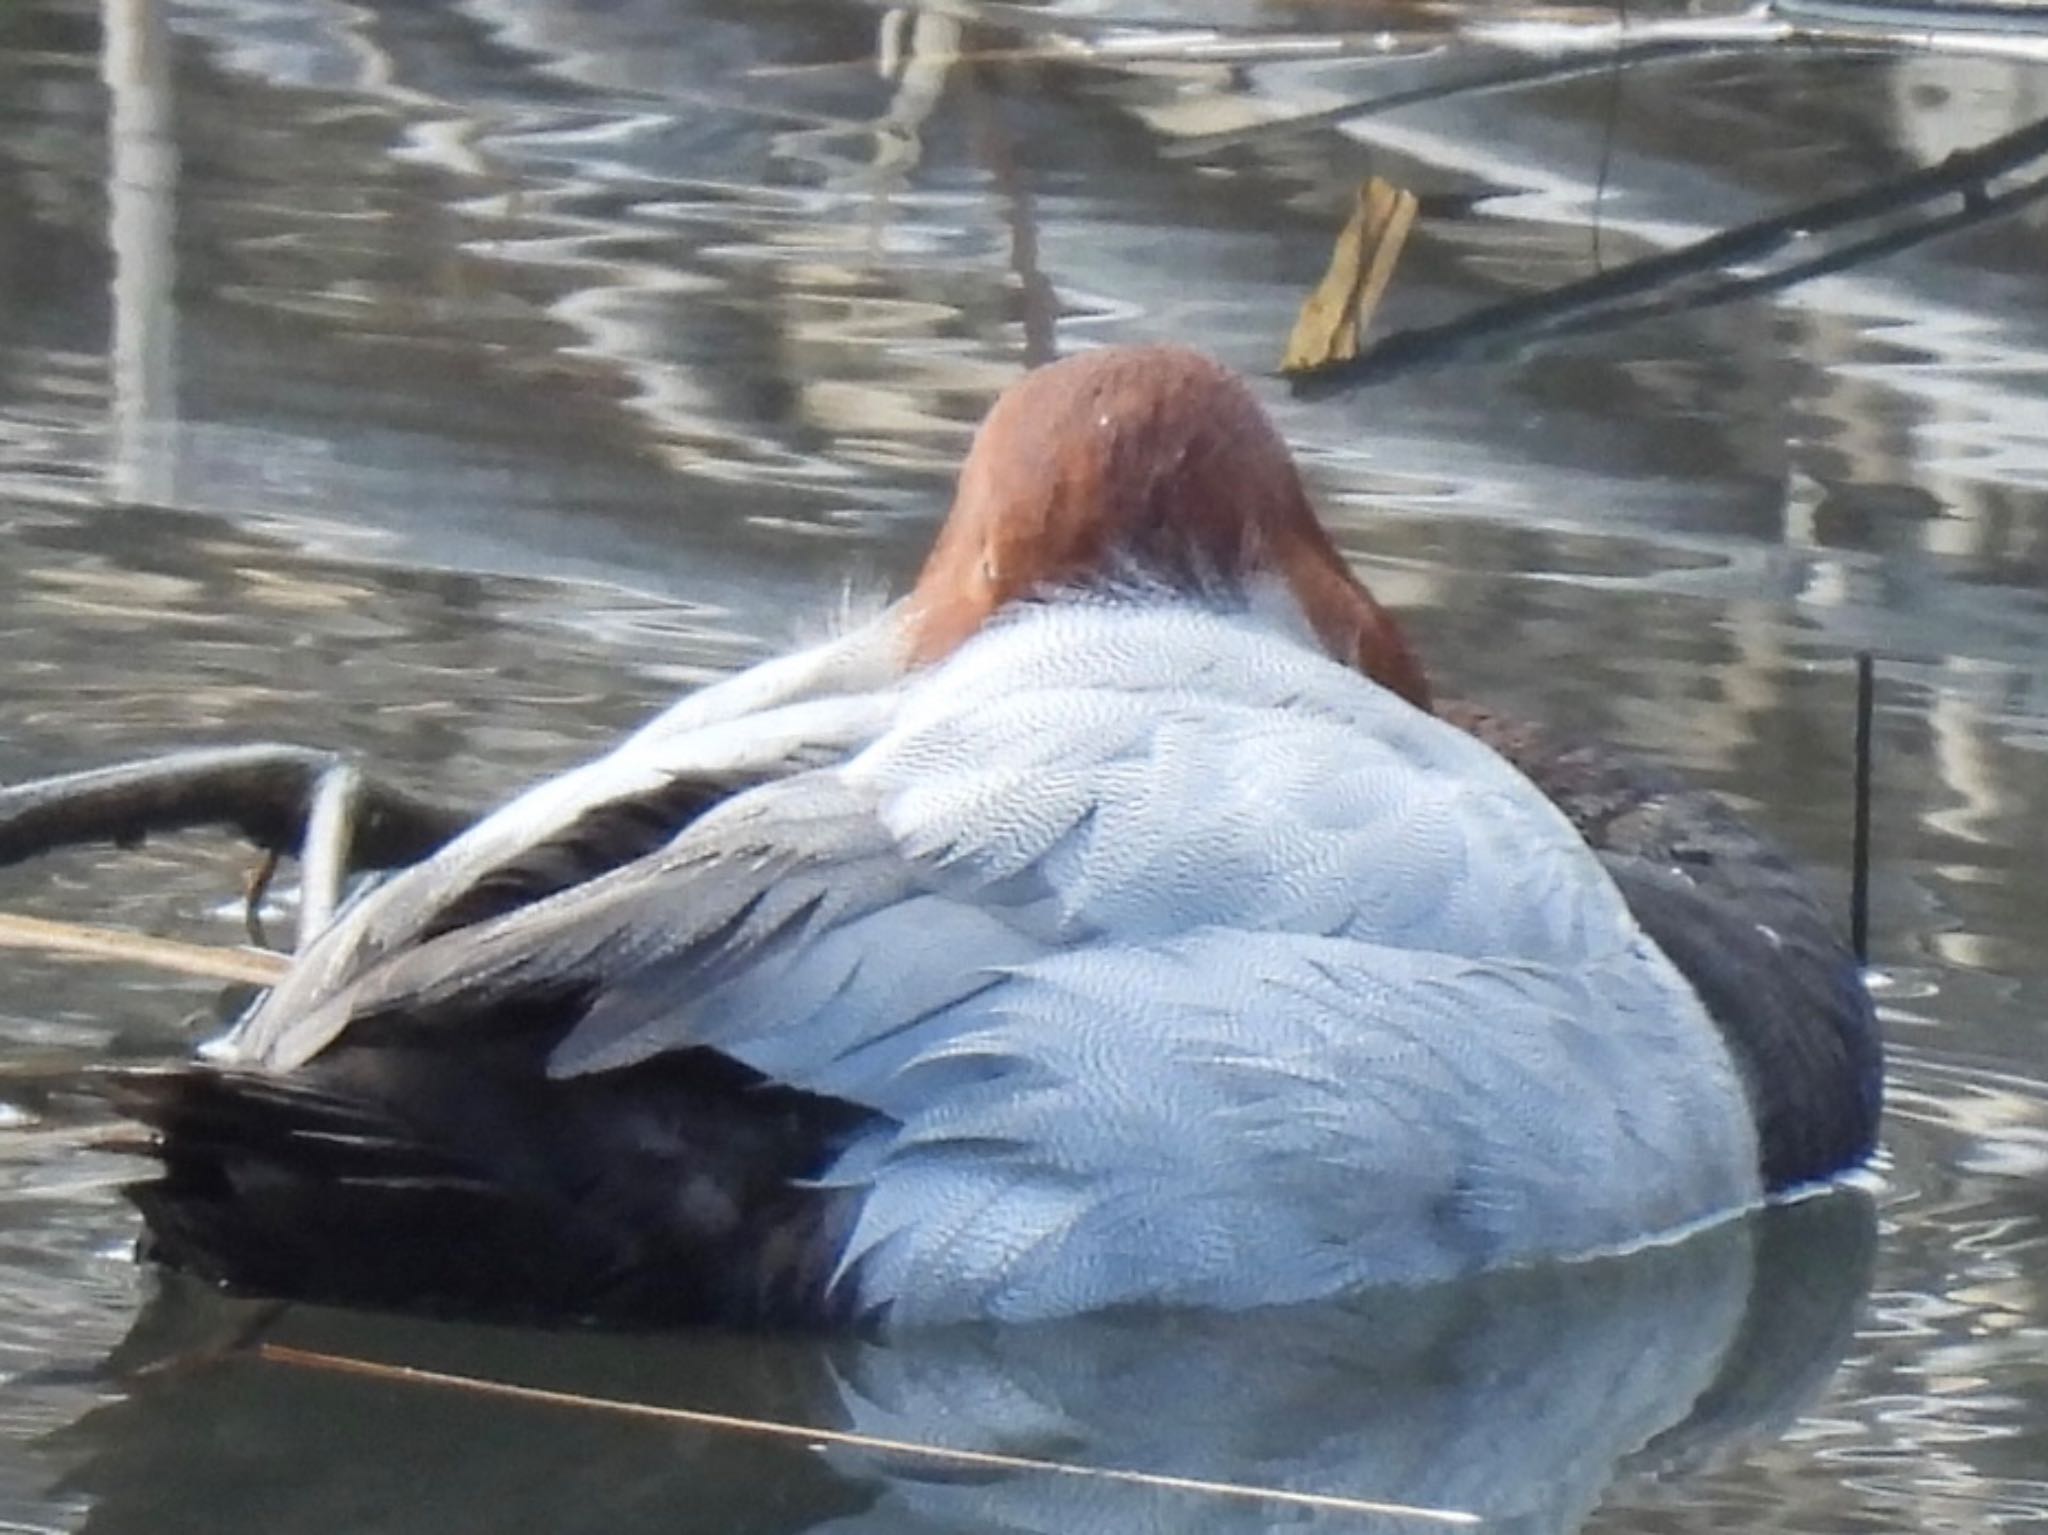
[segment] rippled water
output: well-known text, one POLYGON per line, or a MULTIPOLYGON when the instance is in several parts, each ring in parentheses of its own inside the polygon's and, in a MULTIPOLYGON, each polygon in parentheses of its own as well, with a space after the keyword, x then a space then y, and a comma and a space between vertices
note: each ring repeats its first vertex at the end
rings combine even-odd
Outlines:
MULTIPOLYGON (((1363 175, 1417 190, 1424 212, 1377 325, 1423 327, 1927 164, 2048 117, 2048 68, 2018 48, 1763 44, 1731 9, 1633 8, 1633 27, 1721 28, 1706 40, 1568 68, 1538 24, 1597 16, 1474 10, 1466 37, 1403 3, 977 4, 891 12, 848 1, 15 0, 0 9, 0 781, 195 740, 280 739, 351 748, 417 786, 479 801, 587 753, 676 691, 781 645, 810 615, 904 579, 933 523, 970 423, 1024 362, 1102 340, 1176 337, 1269 370, 1363 175)), ((1596 732, 1680 764, 1743 804, 1837 888, 1845 883, 1851 654, 1880 654, 1876 955, 1894 1066, 1882 1183, 1624 1262, 1298 1316, 1090 1324, 889 1349, 768 1340, 541 1337, 298 1311, 278 1325, 286 1342, 432 1368, 1055 1459, 1471 1509, 1511 1528, 1978 1529, 2048 1517, 2048 965, 2048 204, 2037 201, 1937 241, 1770 295, 1448 362, 1310 403, 1265 389, 1352 557, 1411 623, 1444 688, 1596 732)), ((768 1441, 206 1353, 249 1313, 134 1268, 131 1221, 73 1105, 0 1091, 0 1529, 1124 1529, 1414 1522, 768 1441)), ((0 1070, 177 1052, 228 1005, 206 984, 10 952, 0 957, 0 1070)), ((0 871, 0 907, 226 941, 247 851, 197 835, 0 871)))

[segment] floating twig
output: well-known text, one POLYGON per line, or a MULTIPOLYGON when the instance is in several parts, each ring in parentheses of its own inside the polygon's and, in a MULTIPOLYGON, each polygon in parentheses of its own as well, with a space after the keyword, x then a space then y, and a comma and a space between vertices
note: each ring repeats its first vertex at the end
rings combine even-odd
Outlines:
POLYGON ((1415 194, 1375 175, 1359 185, 1351 213, 1335 245, 1328 271, 1304 303, 1288 342, 1281 366, 1283 373, 1310 370, 1355 357, 1363 337, 1391 279, 1417 212, 1415 194))
POLYGON ((358 768, 344 760, 321 773, 312 790, 300 853, 300 903, 295 947, 301 951, 328 925, 341 902, 351 864, 351 851, 357 842, 357 822, 366 784, 358 768))
POLYGON ((203 978, 265 986, 274 985, 291 963, 286 956, 254 948, 199 945, 126 931, 0 912, 0 947, 132 963, 203 978))
POLYGON ((1760 41, 1778 42, 1782 33, 1766 38, 1657 38, 1574 49, 1559 56, 1517 60, 1507 64, 1468 68, 1454 77, 1349 100, 1342 103, 1270 117, 1251 124, 1177 138, 1162 148, 1162 156, 1169 160, 1204 159, 1226 149, 1393 114, 1412 107, 1481 98, 1538 85, 1553 85, 1643 63, 1751 52, 1760 41))
POLYGON ((272 948, 263 919, 262 908, 281 864, 282 855, 276 848, 263 849, 256 867, 249 871, 244 881, 243 902, 244 931, 252 945, 264 949, 272 948))
POLYGON ((1450 322, 1393 333, 1355 359, 1293 376, 1296 392, 1313 397, 1381 381, 1398 373, 1501 353, 1541 340, 1611 329, 1646 319, 1709 308, 1864 264, 2018 209, 2048 195, 2048 176, 1993 194, 1988 182, 2048 155, 2048 117, 1927 168, 1718 233, 1685 246, 1534 295, 1491 305, 1450 322), (1956 210, 1866 236, 1803 261, 1752 277, 1726 277, 1726 267, 1762 260, 1822 233, 1875 220, 1942 196, 1960 196, 1956 210), (1711 279, 1690 288, 1681 285, 1700 278, 1711 279))
MULTIPOLYGON (((232 825, 263 849, 296 850, 304 836, 312 802, 326 776, 346 762, 338 753, 288 745, 261 744, 179 751, 124 764, 0 787, 0 866, 68 846, 106 841, 129 846, 152 834, 206 825, 232 825)), ((351 868, 389 868, 418 861, 468 825, 473 818, 468 811, 429 802, 385 782, 365 777, 360 785, 348 862, 351 868)))
POLYGON ((1465 1528, 1482 1522, 1477 1514, 1465 1511, 1165 1474, 1060 1462, 1004 1453, 938 1445, 849 1431, 570 1392, 260 1342, 252 1350, 258 1358, 279 1364, 357 1376, 393 1383, 457 1390, 489 1397, 794 1441, 809 1446, 827 1445, 1002 1471, 1049 1474, 1169 1491, 1384 1518, 1398 1518, 1465 1528))

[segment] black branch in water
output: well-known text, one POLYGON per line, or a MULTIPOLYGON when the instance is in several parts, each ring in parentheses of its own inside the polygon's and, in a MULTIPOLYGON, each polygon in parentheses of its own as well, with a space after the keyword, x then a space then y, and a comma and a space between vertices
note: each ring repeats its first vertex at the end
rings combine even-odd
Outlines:
POLYGON ((347 773, 353 798, 346 861, 351 868, 391 868, 419 861, 472 822, 472 811, 431 802, 355 770, 337 753, 279 743, 184 750, 118 765, 0 787, 0 867, 65 847, 106 842, 131 846, 152 834, 205 826, 231 826, 268 852, 288 852, 300 849, 324 785, 347 773))
POLYGON ((1781 290, 1817 276, 1848 270, 2009 213, 2048 196, 2048 175, 1994 192, 1989 183, 2048 157, 2048 117, 1970 150, 1957 152, 1935 165, 1841 195, 1813 202, 1548 291, 1492 305, 1443 324, 1394 332, 1353 359, 1290 375, 1295 393, 1314 399, 1384 381, 1401 373, 1508 353, 1541 341, 1617 328, 1640 321, 1694 311, 1781 290), (1794 246, 1862 224, 1879 224, 1878 228, 1801 260, 1750 277, 1727 276, 1732 265, 1765 261, 1794 246), (1961 198, 1958 208, 1900 224, 1880 223, 1948 195, 1961 198))

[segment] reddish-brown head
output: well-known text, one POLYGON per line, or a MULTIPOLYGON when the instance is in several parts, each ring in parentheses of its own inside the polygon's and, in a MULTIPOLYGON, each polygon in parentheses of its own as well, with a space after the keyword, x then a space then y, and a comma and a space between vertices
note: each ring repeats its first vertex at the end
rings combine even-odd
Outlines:
POLYGON ((945 657, 1007 602, 1133 569, 1184 587, 1272 574, 1286 581, 1327 651, 1420 706, 1429 708, 1428 686, 1396 623, 1349 570, 1312 509, 1287 448, 1244 383, 1216 362, 1183 348, 1162 346, 1102 349, 1043 367, 1011 386, 989 411, 963 467, 955 500, 912 596, 913 656, 919 663, 945 657))

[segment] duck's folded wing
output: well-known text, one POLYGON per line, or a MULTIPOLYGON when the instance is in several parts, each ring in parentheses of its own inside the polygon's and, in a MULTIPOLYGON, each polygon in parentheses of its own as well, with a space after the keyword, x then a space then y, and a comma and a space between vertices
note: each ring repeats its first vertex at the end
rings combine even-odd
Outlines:
POLYGON ((461 1036, 537 1003, 557 1009, 570 1024, 549 1060, 551 1074, 565 1076, 620 1067, 669 1050, 708 1046, 769 1076, 857 1101, 899 1051, 916 1048, 916 1026, 991 982, 1002 969, 1044 952, 1000 898, 965 900, 934 887, 929 868, 906 856, 877 814, 871 797, 828 770, 807 773, 730 800, 655 854, 532 906, 428 940, 380 963, 293 1022, 272 1044, 268 1064, 286 1069, 308 1059, 347 1029, 461 1036))
POLYGON ((1272 666, 1204 669, 1204 688, 1170 692, 1063 679, 1046 654, 1233 653, 1203 626, 1160 629, 1149 614, 1056 609, 984 639, 1008 685, 985 687, 981 664, 929 684, 845 761, 758 786, 725 801, 650 855, 515 911, 433 936, 375 961, 291 1020, 263 1063, 290 1068, 350 1027, 455 1030, 547 1015, 551 1069, 560 1076, 614 1068, 666 1051, 708 1045, 788 1084, 881 1107, 872 1094, 893 1055, 912 1048, 947 1007, 1050 948, 1115 943, 1205 928, 1333 933, 1399 946, 1572 965, 1632 948, 1640 937, 1613 889, 1564 819, 1482 747, 1329 665, 1268 643, 1272 666))
POLYGON ((887 691, 801 700, 690 730, 645 731, 613 753, 529 790, 415 867, 404 871, 341 914, 227 1042, 225 1054, 238 1063, 279 1068, 302 1062, 327 1042, 314 1037, 307 1020, 332 1016, 331 1003, 351 984, 414 946, 493 921, 630 867, 668 844, 702 814, 745 789, 807 771, 856 750, 886 724, 895 702, 887 691))

